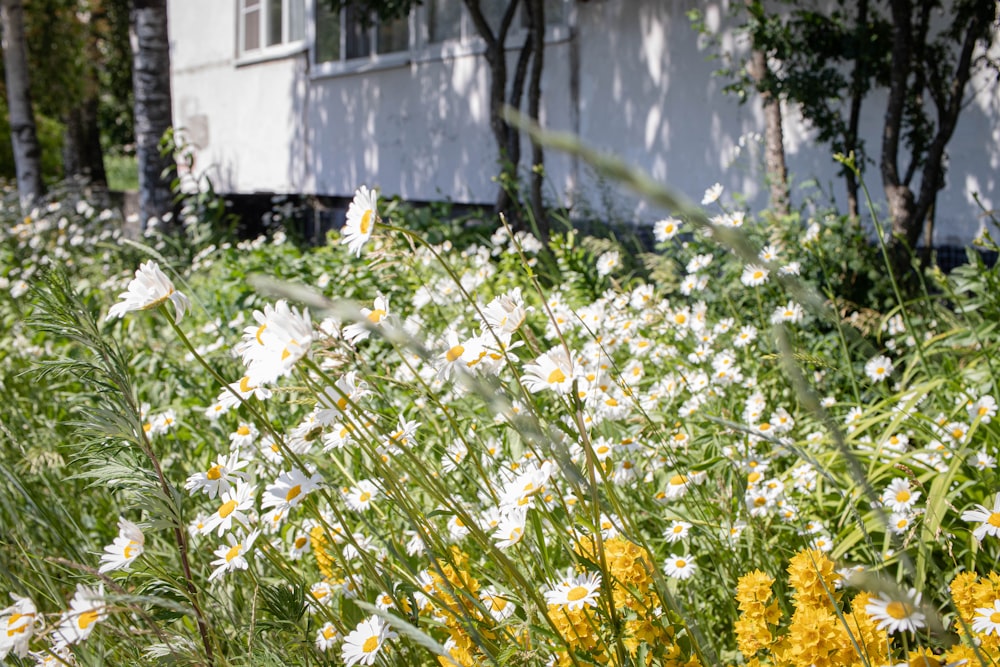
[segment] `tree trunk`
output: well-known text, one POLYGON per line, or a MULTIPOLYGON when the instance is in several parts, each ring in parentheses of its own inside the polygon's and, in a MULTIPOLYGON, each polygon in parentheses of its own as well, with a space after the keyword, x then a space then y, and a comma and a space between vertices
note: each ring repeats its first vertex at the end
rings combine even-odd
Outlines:
MULTIPOLYGON (((540 116, 541 82, 544 60, 545 16, 545 0, 528 0, 530 38, 533 44, 532 64, 529 88, 528 115, 535 123, 539 123, 540 116)), ((549 222, 545 210, 542 192, 544 181, 544 150, 539 142, 532 140, 532 159, 530 183, 530 193, 531 207, 538 233, 544 241, 549 237, 549 222)))
POLYGON ((45 192, 41 171, 41 151, 29 91, 29 77, 24 27, 23 6, 21 0, 0 0, 0 23, 3 35, 3 52, 10 125, 19 195, 22 207, 26 212, 45 192))
MULTIPOLYGON (((851 85, 851 100, 847 130, 844 139, 844 155, 849 156, 852 152, 855 157, 855 165, 859 174, 863 174, 865 159, 858 149, 858 139, 861 108, 867 80, 867 50, 862 48, 868 37, 868 12, 869 0, 859 0, 855 34, 857 45, 851 85)), ((859 184, 854 170, 844 168, 849 217, 854 224, 859 223, 859 184)))
MULTIPOLYGON (((160 140, 172 124, 172 107, 170 85, 170 66, 166 0, 135 0, 132 13, 133 77, 135 100, 135 130, 139 177, 140 223, 144 231, 152 218, 163 220, 164 215, 172 211, 172 196, 169 179, 169 170, 175 166, 173 156, 160 154, 160 140)), ((176 226, 173 220, 170 227, 176 226)))
POLYGON ((64 135, 63 158, 64 175, 68 178, 76 178, 85 184, 106 189, 107 184, 98 124, 98 99, 90 96, 83 104, 70 110, 64 120, 66 127, 64 135))

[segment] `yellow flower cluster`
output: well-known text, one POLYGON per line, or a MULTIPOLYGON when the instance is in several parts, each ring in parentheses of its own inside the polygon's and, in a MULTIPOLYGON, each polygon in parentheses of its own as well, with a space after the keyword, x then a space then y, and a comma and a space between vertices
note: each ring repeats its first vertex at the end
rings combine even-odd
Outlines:
MULTIPOLYGON (((698 667, 700 663, 696 657, 685 658, 681 647, 674 642, 674 630, 662 613, 662 603, 654 588, 654 565, 649 551, 619 535, 599 542, 593 537, 586 537, 577 544, 576 554, 593 563, 606 563, 605 581, 610 582, 612 603, 624 622, 622 642, 631 660, 643 659, 646 665, 657 664, 666 667, 698 667)), ((586 606, 573 610, 564 605, 548 605, 548 615, 570 650, 558 653, 557 665, 573 664, 570 652, 600 664, 619 664, 618 655, 610 650, 602 638, 607 628, 601 621, 611 618, 602 596, 599 610, 586 606)))
POLYGON ((326 547, 328 541, 325 529, 321 526, 317 525, 310 530, 310 543, 320 571, 327 580, 332 579, 334 574, 333 568, 334 564, 334 560, 329 553, 326 547))
MULTIPOLYGON (((451 659, 464 667, 469 667, 483 663, 485 659, 472 637, 463 627, 474 621, 479 634, 486 639, 495 639, 495 634, 490 628, 490 624, 473 601, 477 599, 480 589, 479 581, 472 577, 468 569, 468 555, 453 545, 450 562, 439 560, 429 572, 432 583, 427 592, 440 602, 434 612, 447 629, 450 641, 447 645, 451 659)), ((446 658, 439 657, 440 665, 452 665, 446 658)))
MULTIPOLYGON (((974 572, 965 572, 957 575, 953 580, 950 587, 952 597, 960 618, 955 620, 955 630, 961 637, 971 637, 986 655, 996 656, 1000 654, 1000 636, 997 632, 981 631, 977 632, 973 627, 978 617, 995 622, 1000 620, 991 618, 995 614, 981 615, 976 609, 995 609, 995 602, 1000 599, 1000 574, 993 572, 980 579, 974 572)), ((976 664, 974 660, 970 664, 976 664)))
POLYGON ((781 614, 776 600, 768 604, 768 600, 771 596, 774 579, 759 570, 755 570, 738 579, 736 599, 741 614, 735 625, 738 649, 745 657, 750 658, 760 650, 767 648, 773 643, 773 635, 769 626, 776 626, 780 620, 781 614))

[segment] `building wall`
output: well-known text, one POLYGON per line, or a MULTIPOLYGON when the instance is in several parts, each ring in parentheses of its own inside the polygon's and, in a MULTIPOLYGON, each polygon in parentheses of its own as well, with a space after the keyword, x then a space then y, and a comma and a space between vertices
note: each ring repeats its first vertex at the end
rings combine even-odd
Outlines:
MULTIPOLYGON (((307 52, 251 64, 236 64, 236 0, 170 0, 175 118, 199 150, 197 169, 209 174, 219 191, 301 192, 348 197, 360 183, 414 200, 452 199, 469 203, 491 203, 495 195, 496 152, 489 128, 489 71, 483 57, 467 53, 323 78, 311 71, 307 52)), ((592 0, 575 3, 572 37, 549 43, 545 55, 543 124, 551 129, 577 131, 587 144, 615 153, 695 200, 716 180, 757 208, 767 205, 761 164, 763 120, 759 102, 741 103, 721 90, 725 83, 711 74, 719 65, 688 23, 686 11, 697 4, 728 48, 742 47, 726 29, 724 3, 687 0, 592 0)), ((946 189, 939 195, 937 243, 965 243, 975 235, 982 222, 971 194, 977 190, 987 208, 998 197, 996 173, 1000 160, 1000 94, 990 81, 978 80, 949 148, 951 157, 946 189)), ((652 221, 663 214, 594 176, 586 166, 551 151, 546 155, 547 193, 598 219, 652 221)), ((843 186, 832 158, 791 110, 786 110, 785 136, 795 204, 811 198, 823 205, 833 196, 843 206, 843 186)), ((870 152, 877 155, 885 98, 871 98, 861 125, 870 152)), ((868 186, 882 201, 877 165, 869 165, 868 186)))

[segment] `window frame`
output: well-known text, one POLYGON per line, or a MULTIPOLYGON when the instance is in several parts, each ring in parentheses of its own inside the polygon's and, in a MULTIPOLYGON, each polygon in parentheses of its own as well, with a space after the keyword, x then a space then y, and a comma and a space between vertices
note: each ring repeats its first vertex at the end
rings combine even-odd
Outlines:
MULTIPOLYGON (((429 41, 429 7, 425 2, 413 8, 407 17, 409 29, 409 50, 380 54, 376 53, 377 47, 376 26, 370 27, 372 48, 369 56, 347 59, 342 56, 346 51, 346 34, 343 9, 340 24, 340 60, 323 62, 317 62, 316 26, 317 22, 317 3, 324 0, 306 0, 306 25, 310 78, 314 79, 339 76, 481 54, 485 52, 486 44, 476 30, 470 14, 463 5, 461 13, 460 37, 433 43, 429 41)), ((561 0, 565 7, 562 23, 546 25, 545 40, 547 44, 567 41, 572 34, 571 29, 576 20, 576 8, 572 0, 561 0)), ((514 19, 508 38, 508 50, 518 48, 526 33, 519 16, 514 19)))
POLYGON ((247 14, 246 0, 237 0, 237 15, 236 64, 238 66, 288 57, 301 53, 309 49, 310 10, 311 0, 303 0, 303 20, 305 24, 302 35, 294 40, 290 39, 292 10, 290 5, 297 0, 257 0, 258 4, 254 10, 258 12, 258 46, 252 50, 246 50, 246 23, 245 18, 247 14), (272 45, 266 45, 270 27, 270 4, 274 2, 280 2, 282 10, 282 30, 281 41, 272 45))

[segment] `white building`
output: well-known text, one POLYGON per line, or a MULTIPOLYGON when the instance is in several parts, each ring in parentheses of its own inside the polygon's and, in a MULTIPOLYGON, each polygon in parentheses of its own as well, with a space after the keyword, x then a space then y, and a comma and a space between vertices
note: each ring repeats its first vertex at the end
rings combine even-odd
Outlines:
MULTIPOLYGON (((333 17, 320 0, 169 0, 174 120, 196 151, 196 171, 207 174, 223 193, 297 193, 348 197, 362 183, 408 199, 487 203, 495 199, 496 150, 489 128, 489 74, 480 42, 460 0, 427 0, 404 21, 364 30, 347 13, 333 17)), ((717 180, 731 193, 743 193, 755 209, 767 204, 757 137, 764 130, 759 103, 742 104, 722 91, 725 82, 711 74, 718 66, 690 24, 685 12, 697 5, 728 47, 740 48, 725 30, 726 3, 673 0, 550 0, 543 86, 543 126, 578 133, 586 143, 617 154, 694 199, 717 180)), ((938 199, 936 244, 965 244, 983 223, 973 193, 990 209, 1000 196, 1000 94, 994 82, 972 81, 969 102, 949 147, 947 186, 938 199)), ((546 154, 547 193, 597 217, 651 222, 662 213, 594 178, 585 165, 550 151, 546 154)), ((784 133, 791 175, 797 184, 816 179, 828 202, 831 193, 842 200, 844 187, 829 153, 787 108, 784 133)), ((868 100, 861 128, 871 154, 877 155, 884 108, 876 98, 868 100)), ((877 168, 869 169, 869 189, 881 200, 881 182, 877 168)), ((524 36, 515 30, 508 44, 519 46, 524 36)), ((804 201, 805 189, 793 189, 793 202, 804 201)))

